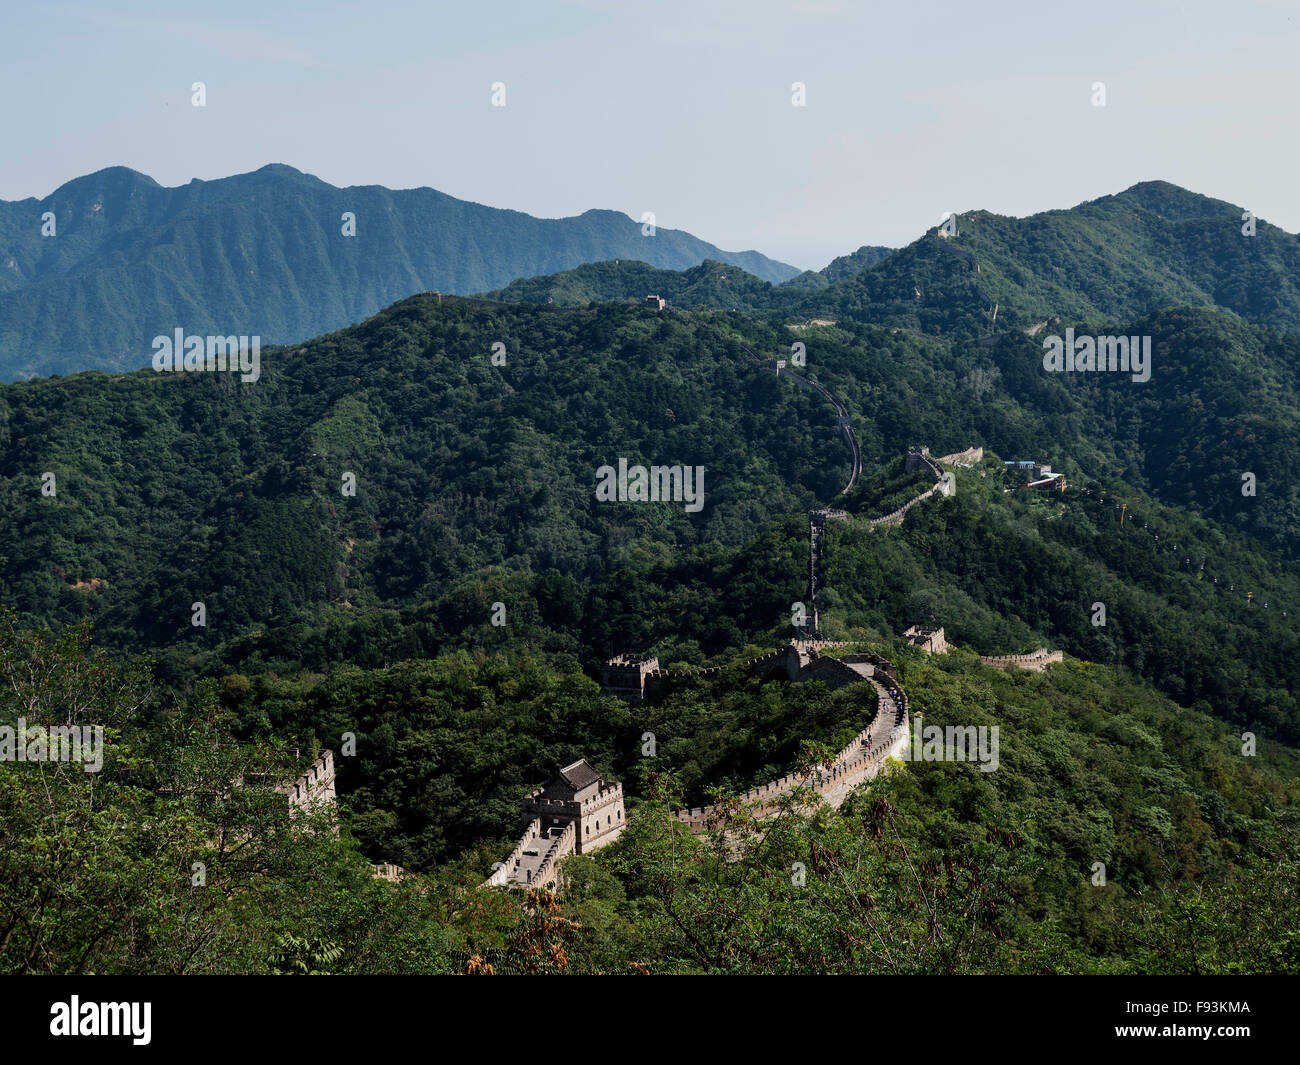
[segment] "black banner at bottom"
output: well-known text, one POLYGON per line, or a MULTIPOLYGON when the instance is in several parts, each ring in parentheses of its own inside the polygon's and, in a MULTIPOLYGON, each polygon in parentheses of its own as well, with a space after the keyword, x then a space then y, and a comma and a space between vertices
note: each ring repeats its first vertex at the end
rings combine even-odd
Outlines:
POLYGON ((1293 1023, 1296 986, 1283 977, 865 977, 858 979, 767 978, 706 983, 700 980, 583 980, 581 994, 571 999, 512 978, 472 979, 404 977, 190 977, 23 977, 4 980, 7 1048, 95 1051, 108 1042, 129 1053, 203 1049, 220 1054, 291 1051, 404 1050, 410 1038, 464 1041, 526 1053, 532 1045, 531 1023, 580 1021, 578 1041, 637 1032, 690 1042, 695 1052, 706 1052, 710 1043, 733 1054, 740 1031, 762 1040, 764 1054, 814 1046, 838 1030, 867 1036, 872 1044, 960 1050, 978 1046, 996 1050, 1119 1047, 1185 1051, 1198 1044, 1215 1053, 1283 1048, 1293 1023))

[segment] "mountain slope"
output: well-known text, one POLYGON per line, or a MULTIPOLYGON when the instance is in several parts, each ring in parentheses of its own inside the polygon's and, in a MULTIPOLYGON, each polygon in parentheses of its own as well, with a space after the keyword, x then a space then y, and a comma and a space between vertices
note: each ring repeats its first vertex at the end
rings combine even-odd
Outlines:
POLYGON ((1052 317, 1080 320, 1132 320, 1179 306, 1217 308, 1280 333, 1300 333, 1300 238, 1257 219, 1254 236, 1244 236, 1241 208, 1161 182, 1150 182, 1076 207, 1016 218, 975 210, 958 216, 956 235, 946 237, 934 228, 900 250, 864 247, 816 273, 806 272, 778 285, 761 286, 750 279, 728 275, 728 286, 701 284, 699 276, 641 275, 603 264, 550 278, 521 279, 497 294, 501 299, 581 303, 634 298, 656 291, 681 307, 739 310, 766 317, 849 320, 967 338, 1001 330, 1031 328, 1052 317))
POLYGON ((686 309, 718 309, 764 315, 798 310, 805 292, 827 289, 833 282, 850 277, 893 254, 893 249, 865 246, 850 255, 839 257, 820 272, 807 271, 778 285, 728 263, 709 260, 685 270, 654 268, 643 262, 625 261, 590 263, 554 274, 519 279, 487 296, 507 302, 528 302, 578 306, 601 302, 633 300, 640 303, 647 295, 659 295, 673 306, 686 309))
POLYGON ((882 246, 874 246, 864 245, 854 252, 836 258, 820 271, 805 271, 784 284, 793 287, 818 289, 851 276, 883 260, 893 253, 895 249, 882 246))
MULTIPOLYGON (((1049 641, 1103 661, 1121 660, 1176 694, 1279 729, 1297 720, 1300 652, 1290 621, 1297 607, 1295 497, 1286 475, 1296 442, 1296 346, 1216 311, 1171 311, 1130 326, 1159 338, 1152 382, 1045 374, 1035 341, 1017 334, 988 349, 876 326, 814 327, 796 333, 736 315, 672 313, 616 304, 563 309, 424 295, 405 300, 359 326, 264 355, 259 381, 243 385, 232 374, 85 374, 0 387, 0 492, 5 518, 0 597, 38 627, 90 617, 118 647, 174 649, 174 672, 316 668, 345 660, 371 667, 452 647, 513 647, 569 655, 589 666, 609 652, 660 645, 663 661, 699 662, 788 635, 791 606, 807 595, 807 507, 836 502, 850 462, 830 403, 749 357, 788 351, 794 335, 807 345, 807 375, 830 389, 850 413, 866 465, 895 461, 910 444, 928 443, 938 455, 977 443, 1014 459, 1048 460, 1069 476, 1070 492, 1002 493, 1002 465, 989 457, 983 510, 959 499, 922 505, 902 530, 845 546, 848 567, 830 577, 823 620, 888 636, 931 614, 980 651, 1011 651, 1049 641), (705 467, 705 506, 598 501, 597 468, 619 462, 705 467), (1088 605, 1109 602, 1126 640, 1089 641, 1088 605), (1149 556, 1112 540, 1115 527, 1161 539, 1163 556, 1149 556), (1226 687, 1210 656, 1217 645, 1248 670, 1226 687), (1258 478, 1257 497, 1240 493, 1242 464, 1258 478), (495 602, 507 605, 506 627, 488 624, 495 602), (1151 494, 1203 512, 1203 518, 1149 500, 1151 494), (193 603, 205 603, 206 626, 192 625, 193 603), (1129 526, 1118 526, 1118 501, 1128 502, 1129 526), (505 345, 505 365, 491 362, 495 343, 505 345), (1207 644, 1205 617, 1223 626, 1207 644)), ((892 479, 866 478, 847 508, 865 517, 892 509, 892 479)))
POLYGON ((729 253, 683 232, 661 228, 644 237, 640 225, 618 212, 593 210, 575 218, 543 219, 455 199, 432 189, 392 190, 376 186, 337 188, 287 166, 274 165, 249 174, 168 189, 127 168, 112 168, 71 181, 44 199, 0 203, 0 380, 90 369, 130 369, 147 364, 153 338, 181 327, 189 334, 259 334, 264 344, 294 342, 362 319, 395 300, 424 289, 465 293, 495 289, 518 277, 555 272, 589 261, 632 257, 678 270, 710 258, 733 263, 773 282, 793 277, 798 271, 754 252, 729 253), (42 215, 54 213, 56 235, 41 236, 42 215), (355 214, 355 236, 343 236, 343 212, 355 214))
POLYGON ((1218 307, 1276 331, 1300 332, 1300 238, 1259 220, 1254 236, 1244 236, 1241 208, 1161 182, 1151 182, 1066 210, 1046 212, 1020 219, 975 210, 958 216, 956 236, 946 237, 934 230, 883 260, 810 296, 799 312, 827 314, 935 332, 984 333, 993 328, 993 310, 997 308, 996 327, 1027 327, 1048 316, 1083 318, 1136 318, 1179 305, 1218 307))

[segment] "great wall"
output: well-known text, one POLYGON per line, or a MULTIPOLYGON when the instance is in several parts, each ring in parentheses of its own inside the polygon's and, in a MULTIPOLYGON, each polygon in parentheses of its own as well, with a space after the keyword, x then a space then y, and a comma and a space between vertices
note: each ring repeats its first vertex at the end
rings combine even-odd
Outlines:
MULTIPOLYGON (((874 653, 845 653, 839 658, 821 654, 827 648, 847 646, 843 641, 792 639, 789 644, 765 655, 721 667, 670 671, 661 669, 653 656, 621 655, 609 660, 602 672, 602 692, 635 705, 664 695, 672 683, 715 677, 725 669, 739 668, 758 677, 781 676, 793 683, 820 681, 832 689, 867 682, 876 690, 876 710, 870 723, 825 765, 804 774, 788 774, 743 793, 725 805, 688 808, 674 811, 674 819, 695 835, 726 829, 728 818, 741 808, 758 821, 779 813, 797 793, 838 808, 858 786, 876 776, 889 758, 899 757, 908 743, 909 705, 890 661, 874 653)), ((518 844, 481 886, 552 886, 559 876, 559 861, 569 854, 587 854, 617 839, 626 821, 621 784, 606 780, 582 759, 525 797, 521 813, 523 834, 518 844)), ((981 664, 997 668, 1022 668, 1038 672, 1063 659, 1062 652, 1043 649, 1026 655, 980 656, 981 664)), ((946 654, 949 649, 942 627, 911 626, 902 637, 928 654, 946 654)))
MULTIPOLYGON (((908 742, 908 705, 891 663, 874 654, 846 654, 838 659, 819 652, 844 643, 821 639, 818 599, 822 537, 826 520, 853 520, 843 509, 817 508, 809 513, 809 593, 803 637, 767 654, 725 666, 663 670, 655 656, 622 653, 606 661, 602 674, 602 692, 636 705, 661 697, 676 682, 713 679, 737 665, 753 675, 783 674, 790 683, 819 680, 831 687, 867 682, 876 689, 876 711, 869 725, 835 756, 830 767, 781 777, 737 797, 736 803, 758 819, 776 814, 801 787, 837 809, 856 787, 877 774, 888 758, 898 755, 908 742)), ((622 829, 624 814, 621 784, 603 781, 584 760, 566 768, 523 802, 523 836, 504 863, 498 863, 483 887, 554 885, 560 859, 571 853, 587 853, 614 840, 622 829), (577 770, 582 780, 569 779, 577 770)), ((906 471, 927 467, 937 482, 891 513, 865 522, 870 527, 899 526, 911 508, 936 495, 952 495, 953 477, 943 467, 971 466, 983 460, 983 448, 974 447, 936 459, 924 447, 908 450, 906 471)), ((788 369, 785 360, 764 359, 743 343, 739 346, 760 364, 831 401, 851 453, 850 476, 840 495, 850 492, 861 473, 860 451, 847 409, 823 386, 788 369)), ((694 835, 722 827, 734 806, 723 809, 711 806, 679 810, 673 816, 694 835)), ((1029 655, 980 657, 985 665, 1039 669, 1063 657, 1044 648, 1029 655)), ((948 651, 942 628, 912 628, 903 637, 932 655, 948 651)))
POLYGON ((1063 653, 1059 650, 1050 651, 1045 647, 1029 654, 1002 656, 980 656, 980 660, 983 664, 997 668, 1005 668, 1009 666, 1015 666, 1033 671, 1041 671, 1048 664, 1063 662, 1063 653))
POLYGON ((530 887, 554 884, 560 859, 570 854, 587 854, 614 841, 626 825, 621 783, 605 781, 583 758, 559 771, 556 776, 526 796, 521 813, 524 834, 505 862, 497 863, 483 887, 515 885, 530 887))
MULTIPOLYGON (((654 656, 622 654, 608 660, 602 674, 602 692, 635 704, 659 697, 676 681, 712 679, 737 665, 760 676, 783 672, 790 682, 819 680, 831 687, 867 682, 876 690, 876 711, 869 725, 835 756, 830 766, 781 777, 738 796, 736 802, 760 820, 779 811, 797 790, 803 788, 837 809, 856 787, 878 774, 888 758, 897 756, 908 743, 908 705, 891 663, 875 654, 846 654, 836 659, 820 652, 844 643, 821 639, 817 595, 820 584, 821 540, 826 520, 853 521, 845 510, 818 507, 809 513, 809 616, 801 638, 765 655, 727 666, 663 670, 654 656)), ((606 780, 584 760, 577 761, 525 797, 521 813, 521 838, 504 862, 497 863, 482 887, 547 886, 557 882, 559 861, 567 855, 589 853, 615 840, 626 825, 621 783, 606 780)), ((953 481, 943 467, 970 466, 983 460, 983 448, 974 447, 936 459, 923 447, 908 451, 907 471, 924 466, 936 475, 936 483, 891 513, 864 521, 868 527, 900 526, 911 508, 937 495, 952 495, 953 481)), ((791 370, 785 360, 765 359, 742 342, 738 346, 760 364, 830 401, 850 452, 850 474, 840 496, 854 488, 862 470, 860 448, 846 407, 824 386, 791 370)), ((675 811, 674 817, 692 834, 703 834, 722 824, 730 811, 708 806, 675 811)), ((980 656, 985 665, 1040 670, 1063 659, 1061 652, 1044 649, 1026 655, 980 656)), ((929 653, 942 654, 948 650, 942 629, 912 627, 903 636, 929 653)), ((403 873, 399 866, 375 866, 375 875, 395 880, 403 873)), ((655 298, 656 310, 664 310, 664 300, 655 298)))
MULTIPOLYGON (((953 491, 953 483, 942 466, 973 465, 983 459, 983 448, 975 447, 937 459, 931 457, 927 447, 909 450, 904 468, 909 472, 923 466, 936 476, 936 484, 911 499, 898 509, 883 516, 865 520, 868 527, 884 527, 901 525, 908 510, 936 495, 950 496, 953 491)), ((809 586, 805 631, 815 637, 820 631, 820 608, 817 601, 821 585, 821 544, 825 523, 830 520, 853 521, 852 517, 843 509, 817 508, 809 512, 809 586)), ((847 493, 856 481, 856 469, 840 495, 847 493)), ((858 462, 856 440, 852 438, 854 461, 858 462)), ((852 437, 852 430, 850 426, 846 431, 852 437)), ((843 407, 836 402, 837 411, 843 407)))
MULTIPOLYGON (((846 643, 819 638, 817 603, 822 528, 827 520, 854 520, 843 509, 819 508, 810 512, 809 594, 812 624, 803 637, 764 655, 726 666, 663 670, 653 656, 622 654, 608 660, 602 674, 602 692, 635 704, 662 696, 674 682, 714 678, 737 665, 760 677, 783 673, 790 682, 820 681, 833 688, 866 682, 876 690, 876 711, 870 723, 834 756, 829 767, 818 767, 806 774, 788 774, 744 793, 725 808, 707 806, 674 811, 674 818, 693 834, 703 834, 721 826, 737 804, 759 820, 774 815, 799 788, 837 809, 857 786, 877 775, 887 760, 900 754, 908 742, 909 705, 890 661, 872 653, 851 653, 835 659, 820 652, 846 643)), ((555 885, 561 859, 571 854, 588 854, 614 841, 627 824, 621 783, 606 780, 582 758, 524 797, 521 813, 522 836, 504 862, 497 863, 482 887, 555 885)), ((336 801, 333 752, 325 749, 302 775, 272 788, 285 797, 292 816, 336 801)), ((951 484, 942 466, 970 466, 982 460, 983 448, 975 447, 934 460, 926 447, 908 451, 907 470, 923 465, 936 475, 936 483, 890 514, 864 521, 870 527, 900 525, 911 508, 937 494, 951 495, 951 484)), ((750 357, 830 401, 851 453, 850 476, 840 496, 852 489, 861 473, 860 449, 846 408, 823 386, 788 369, 783 360, 765 360, 741 343, 750 357)), ((984 665, 1039 670, 1063 659, 1062 653, 1044 648, 1029 654, 979 657, 984 665)), ((948 652, 942 628, 912 627, 903 636, 932 655, 948 652)), ((396 882, 407 874, 401 865, 372 864, 373 877, 396 882)))
POLYGON ((335 770, 332 750, 324 749, 305 772, 293 780, 276 785, 273 790, 286 797, 291 812, 309 812, 319 805, 336 802, 335 770))
MULTIPOLYGON (((906 698, 885 660, 873 655, 847 655, 842 659, 819 659, 823 662, 836 662, 852 676, 844 679, 845 683, 869 682, 876 689, 877 707, 871 723, 836 754, 829 768, 818 768, 805 775, 787 775, 738 796, 736 801, 753 816, 761 819, 779 812, 787 798, 800 788, 808 789, 835 809, 842 805, 854 788, 877 774, 887 759, 898 755, 907 742, 908 711, 906 698)), ((708 806, 675 811, 675 817, 695 835, 718 828, 725 820, 729 810, 708 806)), ((825 672, 809 668, 808 675, 799 679, 825 678, 825 672)))

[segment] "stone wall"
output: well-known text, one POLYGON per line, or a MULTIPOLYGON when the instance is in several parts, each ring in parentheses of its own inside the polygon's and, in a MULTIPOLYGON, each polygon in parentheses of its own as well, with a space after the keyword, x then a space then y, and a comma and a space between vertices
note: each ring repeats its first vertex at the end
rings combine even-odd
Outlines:
POLYGON ((951 466, 973 465, 983 460, 983 447, 971 447, 962 452, 952 454, 941 457, 937 460, 940 464, 951 466))
POLYGON ((608 660, 601 672, 602 694, 613 695, 633 704, 638 704, 644 700, 646 679, 647 675, 658 670, 658 661, 655 657, 627 654, 623 654, 608 660))
POLYGON ((943 490, 943 484, 939 483, 907 502, 904 506, 885 516, 868 520, 866 524, 870 526, 878 526, 901 525, 905 515, 912 507, 930 498, 937 493, 943 490))
POLYGON ((542 829, 541 820, 535 818, 530 822, 520 840, 505 860, 484 883, 483 886, 503 886, 511 877, 514 870, 518 868, 521 863, 524 850, 541 837, 542 829))
POLYGON ((815 639, 803 640, 797 639, 791 641, 791 646, 802 652, 820 651, 829 648, 847 646, 849 641, 838 641, 822 639, 815 639))
POLYGON ((588 853, 613 841, 625 827, 625 810, 621 784, 614 784, 598 793, 594 799, 584 803, 578 821, 579 829, 576 841, 577 853, 588 853))
POLYGON ((948 649, 943 628, 927 626, 911 626, 902 634, 911 644, 921 647, 927 654, 945 654, 948 649))
POLYGON ((1042 648, 1029 654, 1002 656, 980 656, 980 660, 983 664, 997 668, 1006 668, 1014 666, 1034 671, 1042 671, 1048 664, 1063 662, 1063 654, 1060 650, 1050 651, 1046 648, 1042 648))
POLYGON ((560 835, 548 841, 544 834, 545 829, 540 819, 534 819, 529 825, 520 841, 505 861, 481 886, 486 887, 500 887, 513 884, 526 887, 538 887, 553 884, 556 878, 556 867, 559 860, 576 850, 577 836, 575 822, 569 822, 560 835), (531 848, 540 851, 544 844, 546 849, 536 870, 520 875, 526 867, 524 851, 531 848))
POLYGON ((837 421, 851 452, 851 469, 850 478, 840 494, 844 494, 852 489, 861 473, 861 459, 859 446, 847 410, 829 390, 817 382, 780 365, 780 361, 775 359, 763 360, 754 352, 746 346, 742 345, 742 349, 779 374, 784 370, 787 376, 801 387, 819 394, 833 405, 836 411, 837 421))
POLYGON ((532 879, 530 886, 544 886, 553 884, 556 878, 556 866, 560 859, 575 852, 576 844, 576 823, 571 821, 559 838, 553 840, 550 848, 543 860, 542 866, 532 879))
POLYGON ((872 667, 868 666, 866 670, 861 672, 855 669, 843 660, 831 657, 817 656, 801 669, 798 678, 801 682, 820 680, 832 689, 863 682, 872 667))
POLYGON ((276 786, 274 790, 287 796, 292 812, 309 810, 322 803, 332 803, 336 801, 335 770, 332 751, 326 748, 308 770, 294 781, 276 786))
MULTIPOLYGON (((872 665, 875 676, 869 681, 876 687, 878 696, 877 712, 871 723, 837 754, 831 769, 819 769, 806 776, 795 774, 786 775, 739 796, 739 802, 758 818, 770 816, 780 810, 780 801, 800 786, 809 787, 831 805, 838 808, 857 784, 875 775, 888 757, 897 756, 908 742, 906 696, 897 686, 890 663, 876 655, 853 656, 872 665), (870 749, 864 747, 868 737, 873 742, 870 749)), ((695 835, 717 828, 723 817, 717 808, 710 806, 676 811, 674 815, 695 835)), ((857 674, 856 681, 865 679, 857 674)))
MULTIPOLYGON (((675 684, 695 680, 717 680, 724 670, 738 665, 752 673, 759 674, 781 671, 793 680, 798 668, 797 662, 792 668, 789 659, 794 641, 791 645, 787 645, 766 654, 725 666, 703 667, 691 667, 675 670, 651 669, 645 673, 639 701, 660 698, 675 684)), ((832 641, 799 641, 798 645, 836 646, 832 641)), ((621 695, 617 689, 602 686, 602 694, 621 695)))
POLYGON ((905 467, 908 472, 923 467, 928 469, 935 475, 937 483, 929 489, 919 494, 900 508, 889 514, 867 521, 868 526, 885 526, 900 525, 907 512, 914 506, 932 497, 937 493, 944 496, 952 495, 945 478, 945 472, 939 463, 954 465, 968 461, 972 463, 981 460, 983 456, 983 449, 973 447, 964 452, 956 453, 936 460, 930 456, 928 448, 914 449, 908 452, 905 467))
POLYGON ((575 846, 579 853, 586 853, 614 840, 625 825, 626 816, 621 783, 611 783, 602 788, 593 796, 580 802, 544 797, 542 789, 537 789, 525 797, 522 809, 522 820, 525 827, 540 819, 543 831, 558 821, 568 821, 579 825, 575 846))

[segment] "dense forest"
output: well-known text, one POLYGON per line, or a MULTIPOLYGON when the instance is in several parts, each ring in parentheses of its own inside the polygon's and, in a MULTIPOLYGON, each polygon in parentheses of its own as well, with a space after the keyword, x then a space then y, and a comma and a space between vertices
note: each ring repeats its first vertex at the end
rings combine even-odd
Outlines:
MULTIPOLYGON (((758 825, 737 809, 723 843, 693 837, 668 813, 690 789, 685 777, 727 762, 778 756, 785 721, 800 717, 828 739, 855 714, 849 693, 727 679, 719 693, 685 692, 663 709, 620 710, 580 676, 563 676, 524 662, 455 656, 366 675, 353 670, 312 685, 204 683, 184 705, 162 700, 142 667, 116 664, 90 646, 84 628, 55 639, 25 631, 0 617, 0 699, 6 713, 75 703, 112 730, 102 773, 48 764, 4 765, 0 785, 0 911, 6 919, 0 962, 6 972, 89 973, 542 973, 1174 973, 1300 971, 1295 751, 1266 741, 1247 759, 1234 732, 1111 668, 1071 662, 1042 674, 990 670, 967 653, 927 660, 914 650, 899 650, 902 680, 928 721, 997 724, 1003 732, 998 773, 950 763, 899 763, 839 809, 812 815, 793 807, 758 825), (636 760, 627 740, 647 722, 668 739, 646 766, 628 769, 629 828, 598 855, 563 858, 560 893, 498 894, 477 887, 509 840, 512 792, 583 743, 608 766, 636 760), (227 786, 289 770, 295 757, 268 729, 357 727, 360 741, 337 835, 325 810, 291 823, 265 790, 227 786), (396 883, 373 878, 366 860, 381 855, 410 861, 413 871, 396 883), (718 728, 739 729, 740 744, 720 743, 718 728), (96 861, 84 861, 84 834, 95 836, 96 861)), ((796 758, 805 767, 821 757, 815 744, 796 758)))
POLYGON ((900 469, 905 448, 928 443, 936 454, 980 443, 988 450, 981 470, 962 472, 957 497, 917 509, 899 532, 833 526, 826 564, 830 629, 888 638, 912 622, 936 620, 985 654, 1050 643, 1080 657, 1130 666, 1176 697, 1295 736, 1296 489, 1284 474, 1296 445, 1295 344, 1214 311, 1170 310, 1145 323, 1172 367, 1144 384, 1043 374, 1030 338, 1009 334, 973 367, 937 340, 871 326, 793 332, 732 316, 671 314, 627 305, 561 309, 423 296, 405 301, 357 328, 268 354, 255 386, 217 375, 89 374, 0 388, 0 474, 10 528, 0 565, 0 595, 35 628, 92 619, 106 646, 158 653, 165 680, 185 687, 202 676, 353 664, 367 669, 456 648, 571 655, 589 670, 611 652, 655 648, 666 661, 714 664, 789 634, 790 605, 806 593, 806 507, 834 500, 847 479, 848 455, 828 402, 759 366, 743 349, 779 353, 798 334, 808 349, 807 375, 829 386, 853 414, 867 474, 843 505, 861 517, 886 513, 924 484, 900 469), (619 461, 705 466, 705 508, 596 501, 596 469, 619 461), (1066 492, 1011 490, 1000 459, 1047 458, 1068 476, 1066 492), (970 401, 974 368, 992 384, 977 404, 970 401), (1088 618, 1099 600, 1114 619, 1101 631, 1088 618), (491 625, 492 603, 506 604, 506 625, 491 625), (1255 475, 1257 494, 1243 495, 1241 472, 1255 475), (505 366, 493 365, 493 344, 503 344, 505 366))
POLYGON ((1300 493, 1288 471, 1300 444, 1300 306, 1291 287, 1295 238, 1265 226, 1246 244, 1230 206, 1158 184, 1024 221, 976 213, 899 251, 865 247, 816 274, 774 285, 714 259, 677 272, 623 259, 511 284, 490 300, 421 293, 344 330, 262 353, 261 376, 90 372, 0 386, 0 717, 56 718, 69 705, 110 729, 104 772, 92 780, 57 766, 0 764, 0 966, 11 972, 1244 972, 1300 971, 1296 856, 1300 749, 1300 493), (809 509, 826 506, 818 596, 822 635, 889 658, 926 723, 999 726, 1000 770, 899 761, 837 810, 798 804, 759 826, 732 799, 754 784, 826 763, 876 712, 874 688, 757 679, 740 664, 792 637, 792 608, 809 595, 809 509), (559 899, 479 890, 517 834, 520 796, 580 757, 625 787, 629 827, 609 848, 562 861, 559 899), (1043 338, 1066 332, 1151 337, 1152 375, 1046 373, 1043 338), (326 746, 338 757, 338 832, 290 825, 262 782, 290 777, 326 746), (704 507, 598 499, 598 468, 619 463, 703 468, 704 507), (620 651, 653 653, 666 668, 723 667, 638 707, 600 694, 601 662, 620 651), (924 445, 936 456, 979 445, 984 457, 956 471, 953 492, 912 508, 901 526, 870 525, 934 484, 904 454, 924 445), (725 836, 689 836, 669 811, 706 802, 732 810, 725 836), (978 659, 1048 646, 1068 657, 1044 673, 993 670, 978 659), (828 388, 847 411, 865 465, 856 486, 834 406, 789 371, 828 388), (952 652, 929 658, 899 638, 909 624, 943 625, 952 652), (1049 464, 1064 479, 1030 487, 1015 462, 1049 464), (371 877, 381 860, 408 870, 397 884, 371 877), (97 838, 97 862, 78 863, 75 841, 97 838), (213 891, 191 891, 196 862, 213 891))

